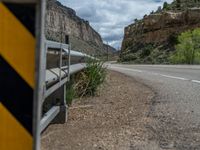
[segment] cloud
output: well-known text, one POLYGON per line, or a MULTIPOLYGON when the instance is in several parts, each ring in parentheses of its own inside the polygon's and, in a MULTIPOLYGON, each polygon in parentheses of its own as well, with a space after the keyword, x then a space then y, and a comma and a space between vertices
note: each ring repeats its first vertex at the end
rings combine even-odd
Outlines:
POLYGON ((124 27, 134 22, 135 17, 136 18, 141 19, 145 14, 149 14, 152 10, 156 10, 159 6, 162 6, 165 1, 169 3, 173 1, 173 0, 59 0, 61 3, 76 10, 78 16, 79 16, 84 19, 89 21, 91 25, 96 31, 100 33, 104 41, 104 42, 108 42, 108 43, 116 48, 120 48, 123 37, 124 31, 124 27))

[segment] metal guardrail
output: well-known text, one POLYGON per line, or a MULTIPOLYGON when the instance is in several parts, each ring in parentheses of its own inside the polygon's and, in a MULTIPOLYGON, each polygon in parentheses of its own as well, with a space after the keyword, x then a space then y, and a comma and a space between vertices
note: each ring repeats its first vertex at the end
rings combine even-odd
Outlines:
MULTIPOLYGON (((95 58, 86 54, 72 50, 70 49, 70 45, 47 40, 45 44, 46 46, 45 54, 46 52, 46 55, 49 50, 53 51, 52 50, 58 54, 59 54, 59 65, 57 68, 47 69, 46 68, 45 75, 46 78, 45 81, 43 96, 42 104, 45 102, 46 98, 47 98, 57 90, 65 85, 70 79, 70 75, 78 72, 82 70, 86 67, 86 64, 84 63, 79 63, 71 65, 70 59, 71 61, 71 56, 79 58, 86 58, 95 59, 95 58), (63 56, 67 56, 68 58, 68 65, 64 66, 63 65, 63 56)), ((42 132, 52 121, 58 115, 60 111, 60 106, 52 106, 49 111, 44 114, 41 120, 40 125, 40 132, 42 132)), ((64 99, 63 103, 66 104, 65 99, 64 99)))
POLYGON ((45 114, 40 123, 40 132, 42 132, 51 122, 58 114, 60 111, 60 107, 58 106, 54 106, 45 114))

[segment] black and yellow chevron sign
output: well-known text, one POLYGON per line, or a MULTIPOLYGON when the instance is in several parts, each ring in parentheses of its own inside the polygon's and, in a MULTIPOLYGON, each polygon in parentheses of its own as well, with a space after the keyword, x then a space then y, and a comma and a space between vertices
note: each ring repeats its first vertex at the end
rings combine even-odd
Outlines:
POLYGON ((33 102, 35 83, 35 49, 36 45, 35 34, 35 17, 36 5, 33 0, 29 3, 18 3, 12 0, 5 2, 0 2, 0 150, 33 150, 33 102))

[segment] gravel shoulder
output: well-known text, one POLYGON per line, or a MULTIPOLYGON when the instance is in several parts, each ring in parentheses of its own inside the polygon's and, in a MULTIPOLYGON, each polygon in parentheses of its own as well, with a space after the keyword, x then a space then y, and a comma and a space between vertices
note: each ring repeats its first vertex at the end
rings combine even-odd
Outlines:
POLYGON ((155 94, 150 88, 138 82, 133 78, 113 71, 109 71, 107 77, 106 82, 100 90, 98 96, 76 100, 72 105, 69 110, 68 122, 66 124, 56 125, 52 125, 42 134, 42 150, 144 150, 159 150, 158 144, 156 143, 153 131, 148 124, 152 124, 152 120, 149 116, 149 112, 151 108, 152 101, 155 94))

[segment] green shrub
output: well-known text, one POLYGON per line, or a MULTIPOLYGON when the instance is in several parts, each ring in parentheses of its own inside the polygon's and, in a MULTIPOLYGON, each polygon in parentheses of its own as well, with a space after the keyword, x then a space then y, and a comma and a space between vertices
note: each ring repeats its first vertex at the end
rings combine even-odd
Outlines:
POLYGON ((87 66, 85 70, 76 76, 77 81, 75 85, 75 90, 77 95, 80 96, 94 96, 96 93, 99 86, 104 82, 106 75, 106 69, 103 65, 104 63, 100 61, 92 60, 88 60, 87 64, 85 65, 87 66))
POLYGON ((141 48, 141 52, 140 57, 143 58, 144 58, 150 55, 152 50, 154 49, 153 45, 149 44, 146 46, 142 49, 141 48))
POLYGON ((177 35, 173 33, 173 34, 170 35, 168 39, 168 41, 171 46, 177 45, 178 43, 178 37, 177 39, 178 35, 177 35))
POLYGON ((122 55, 120 59, 122 62, 126 62, 133 61, 137 59, 137 57, 135 53, 130 53, 122 55))
POLYGON ((179 42, 176 46, 176 51, 170 58, 171 62, 174 63, 181 63, 190 64, 199 63, 200 61, 200 29, 196 29, 192 31, 188 31, 181 34, 178 38, 178 42, 179 42))
POLYGON ((78 73, 72 77, 70 82, 67 84, 66 95, 67 93, 66 98, 67 104, 71 104, 72 100, 77 97, 90 96, 94 96, 96 93, 99 87, 104 81, 106 77, 106 69, 103 62, 95 60, 88 60, 88 61, 86 64, 86 69, 78 73))
POLYGON ((163 10, 169 10, 170 9, 170 5, 166 2, 164 2, 163 6, 163 10))

